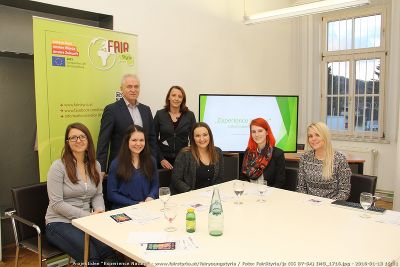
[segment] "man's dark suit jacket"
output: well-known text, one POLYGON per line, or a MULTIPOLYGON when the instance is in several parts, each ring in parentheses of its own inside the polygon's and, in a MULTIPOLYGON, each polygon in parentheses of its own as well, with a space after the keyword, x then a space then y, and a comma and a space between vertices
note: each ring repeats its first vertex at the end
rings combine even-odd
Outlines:
MULTIPOLYGON (((121 145, 124 134, 129 126, 134 123, 125 102, 123 98, 114 103, 107 105, 104 110, 102 117, 97 147, 97 159, 101 165, 102 172, 105 172, 113 159, 117 156, 121 145), (107 155, 110 150, 109 156, 107 155)), ((150 108, 146 105, 139 103, 138 108, 142 119, 144 131, 150 146, 151 152, 156 159, 157 151, 157 147, 152 114, 150 108)))

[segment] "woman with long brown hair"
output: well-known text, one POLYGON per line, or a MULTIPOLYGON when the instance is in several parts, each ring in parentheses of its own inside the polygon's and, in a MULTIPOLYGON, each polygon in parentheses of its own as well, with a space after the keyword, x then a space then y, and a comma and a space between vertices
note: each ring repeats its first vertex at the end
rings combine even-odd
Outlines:
MULTIPOLYGON (((78 264, 84 261, 84 233, 80 230, 71 224, 71 220, 105 211, 102 189, 102 183, 100 175, 100 164, 96 161, 93 141, 90 133, 87 127, 80 123, 73 123, 68 126, 65 133, 65 142, 61 158, 53 162, 49 170, 47 178, 47 187, 49 199, 49 204, 46 215, 46 237, 52 244, 75 259, 78 264)), ((89 261, 94 264, 99 264, 102 262, 115 262, 116 258, 113 250, 93 237, 90 241, 90 248, 89 261)))
POLYGON ((151 156, 150 149, 142 127, 137 125, 132 124, 127 130, 123 138, 121 147, 117 159, 113 160, 110 167, 107 185, 107 195, 108 199, 112 204, 112 209, 120 208, 126 206, 136 204, 141 202, 148 201, 158 198, 158 193, 159 183, 157 167, 155 161, 151 156))
POLYGON ((175 161, 171 179, 171 189, 173 193, 181 193, 209 186, 220 183, 223 179, 224 168, 222 150, 214 145, 213 136, 211 130, 207 124, 203 122, 199 122, 194 125, 190 134, 190 146, 183 149, 178 155, 175 161))

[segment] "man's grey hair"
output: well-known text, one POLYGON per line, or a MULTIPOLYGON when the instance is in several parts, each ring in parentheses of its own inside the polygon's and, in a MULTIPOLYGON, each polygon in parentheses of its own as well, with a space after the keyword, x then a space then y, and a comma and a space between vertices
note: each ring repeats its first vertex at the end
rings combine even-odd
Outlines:
POLYGON ((121 82, 121 87, 122 87, 124 82, 125 82, 126 79, 130 77, 136 79, 140 84, 140 80, 139 77, 135 74, 126 74, 122 77, 121 82))

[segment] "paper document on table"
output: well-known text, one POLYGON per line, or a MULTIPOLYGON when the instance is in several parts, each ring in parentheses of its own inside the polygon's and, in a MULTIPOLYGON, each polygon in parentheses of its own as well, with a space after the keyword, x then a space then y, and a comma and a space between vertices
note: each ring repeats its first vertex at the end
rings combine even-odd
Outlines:
POLYGON ((386 210, 382 215, 375 217, 377 218, 376 221, 378 222, 391 224, 400 225, 400 212, 390 210, 386 210))
POLYGON ((193 201, 191 202, 187 202, 182 204, 182 206, 187 207, 191 207, 195 209, 195 211, 201 212, 200 211, 208 210, 209 207, 208 204, 204 204, 197 202, 193 202, 193 201))
POLYGON ((182 237, 176 240, 175 239, 176 245, 176 249, 179 250, 184 250, 186 251, 195 249, 199 248, 197 244, 191 236, 184 236, 186 237, 182 237))
POLYGON ((133 220, 131 221, 140 224, 145 224, 153 220, 155 220, 161 217, 161 214, 158 212, 150 211, 146 209, 142 208, 134 208, 132 209, 124 212, 133 220))
MULTIPOLYGON (((229 195, 224 193, 220 191, 220 195, 221 201, 225 202, 228 201, 232 200, 234 197, 233 192, 232 195, 229 195)), ((205 197, 210 199, 212 198, 213 190, 211 189, 209 190, 200 192, 200 196, 205 197)))
POLYGON ((169 235, 165 232, 159 231, 161 232, 129 232, 127 242, 131 244, 160 243, 166 242, 170 242, 173 240, 167 236, 169 235))

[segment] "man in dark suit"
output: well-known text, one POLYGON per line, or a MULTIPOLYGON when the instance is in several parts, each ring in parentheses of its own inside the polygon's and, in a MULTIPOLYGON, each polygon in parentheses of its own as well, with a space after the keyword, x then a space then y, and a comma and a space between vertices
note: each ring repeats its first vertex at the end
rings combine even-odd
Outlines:
POLYGON ((118 154, 121 144, 123 136, 130 125, 133 124, 142 126, 150 146, 153 156, 156 157, 157 150, 156 145, 156 138, 154 130, 153 117, 149 107, 137 101, 140 91, 140 80, 136 75, 128 74, 123 76, 121 84, 121 90, 123 98, 113 103, 106 106, 103 112, 100 129, 97 147, 97 160, 100 161, 102 174, 107 171, 111 162, 118 154), (110 150, 109 157, 108 155, 109 149, 110 150))

